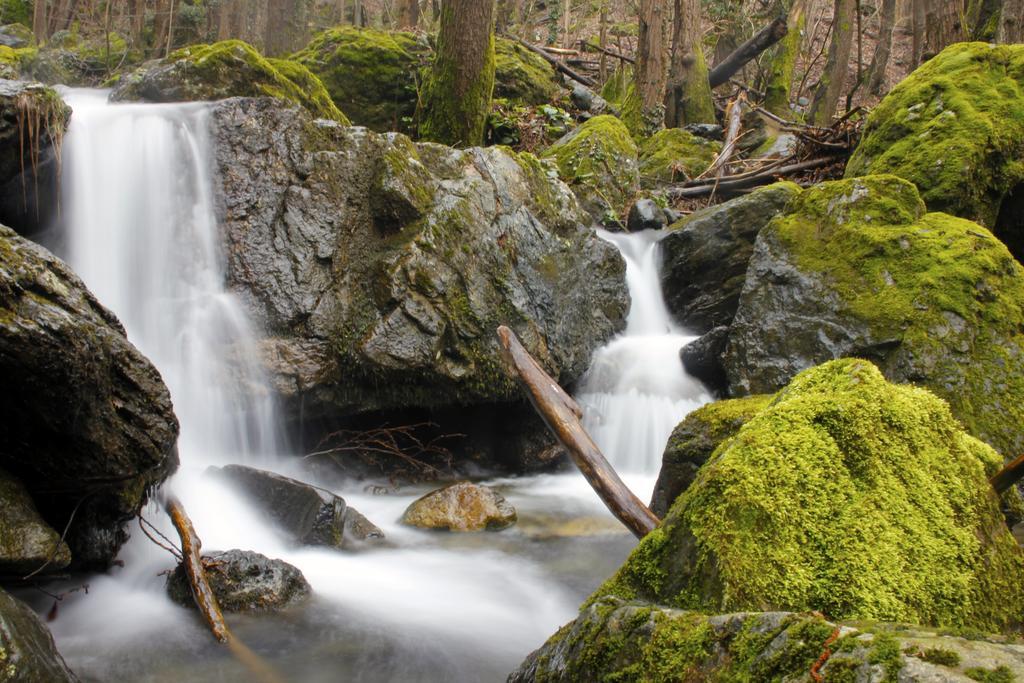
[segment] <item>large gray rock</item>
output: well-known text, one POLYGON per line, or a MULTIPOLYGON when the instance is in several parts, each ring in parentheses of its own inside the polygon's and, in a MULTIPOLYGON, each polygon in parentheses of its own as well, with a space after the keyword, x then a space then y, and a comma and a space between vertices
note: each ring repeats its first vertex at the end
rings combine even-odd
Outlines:
POLYGON ((927 213, 916 187, 896 176, 870 176, 820 184, 803 192, 758 235, 723 360, 732 396, 777 391, 801 370, 847 355, 875 361, 889 380, 925 386, 949 402, 954 414, 971 432, 1009 457, 1024 450, 1024 270, 1002 243, 980 225, 939 213, 927 213))
MULTIPOLYGON (((222 553, 204 556, 205 563, 208 567, 207 578, 222 610, 228 612, 265 612, 281 610, 305 600, 312 592, 311 587, 299 569, 279 559, 271 559, 253 551, 231 550, 222 553)), ((187 607, 194 608, 195 604, 188 579, 182 563, 168 576, 167 591, 173 601, 187 607)))
POLYGON ((828 622, 819 615, 784 612, 744 612, 711 616, 648 603, 605 598, 585 608, 577 619, 561 629, 507 678, 510 683, 598 680, 649 681, 804 681, 816 663, 822 681, 835 681, 923 683, 968 683, 973 680, 1012 681, 1024 676, 1024 648, 999 637, 954 637, 931 630, 869 622, 850 624, 828 622))
POLYGON ((136 515, 150 491, 177 468, 176 442, 178 427, 166 386, 152 364, 127 340, 123 327, 109 310, 103 308, 67 266, 43 248, 0 226, 0 375, 5 379, 0 399, 0 465, 23 481, 43 517, 53 528, 62 529, 72 520, 66 538, 77 566, 106 566, 127 537, 122 525, 136 515))
POLYGON ((563 384, 570 384, 584 373, 593 350, 622 328, 628 304, 623 261, 614 248, 581 224, 585 219, 570 191, 533 157, 496 148, 456 150, 433 144, 416 145, 400 134, 381 135, 312 119, 304 112, 267 99, 236 99, 215 104, 212 117, 227 243, 229 280, 270 335, 264 344, 266 363, 287 413, 305 421, 382 410, 435 409, 470 404, 505 405, 520 398, 519 390, 503 369, 494 332, 501 323, 511 327, 541 364, 563 384))
POLYGON ((78 683, 78 678, 70 671, 57 651, 51 634, 32 609, 0 589, 0 683, 78 683))
POLYGON ((328 491, 278 474, 241 465, 208 468, 211 475, 219 477, 246 495, 282 531, 301 544, 346 548, 368 540, 384 538, 383 532, 353 508, 349 508, 344 499, 328 491))
POLYGON ((749 194, 697 212, 674 224, 659 244, 663 254, 662 283, 665 298, 670 310, 684 326, 697 333, 705 333, 717 326, 730 324, 735 313, 746 275, 748 263, 758 234, 801 190, 793 183, 778 183, 749 194))
POLYGON ((68 566, 71 560, 70 550, 57 534, 40 516, 22 483, 4 471, 0 470, 0 530, 0 575, 25 575, 39 570, 50 571, 62 569, 68 566))

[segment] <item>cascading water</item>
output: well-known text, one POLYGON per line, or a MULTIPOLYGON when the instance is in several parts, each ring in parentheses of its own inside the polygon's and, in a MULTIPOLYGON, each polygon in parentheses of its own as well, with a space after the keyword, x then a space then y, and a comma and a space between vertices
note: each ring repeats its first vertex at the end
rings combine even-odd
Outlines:
MULTIPOLYGON (((206 105, 109 105, 100 91, 67 91, 74 112, 64 148, 63 207, 67 246, 62 253, 102 302, 119 315, 131 339, 157 365, 169 387, 181 425, 181 469, 169 484, 183 501, 208 550, 244 548, 288 561, 301 569, 315 591, 310 602, 285 614, 230 618, 233 631, 291 681, 499 681, 551 633, 574 616, 580 601, 617 567, 636 541, 613 520, 579 473, 491 481, 519 511, 519 524, 498 534, 429 534, 397 524, 406 505, 428 489, 414 486, 389 496, 370 496, 360 489, 336 491, 386 532, 388 547, 356 554, 292 546, 269 527, 256 508, 202 473, 208 465, 242 461, 305 479, 294 457, 279 457, 273 404, 259 369, 251 324, 225 284, 210 168, 206 105)), ((161 573, 174 565, 170 555, 136 532, 120 555, 125 567, 90 580, 90 590, 69 595, 51 626, 62 653, 79 674, 96 681, 249 681, 249 673, 212 640, 193 612, 173 605, 165 595, 161 573)), ((588 424, 615 464, 624 471, 653 475, 669 432, 683 414, 702 400, 699 387, 683 375, 677 353, 686 338, 671 322, 658 291, 654 237, 604 235, 624 252, 633 304, 626 333, 596 353, 584 395, 588 424)), ((157 508, 143 514, 174 536, 157 508)))
POLYGON ((612 464, 627 480, 641 497, 650 494, 665 446, 672 431, 685 415, 711 399, 703 385, 684 371, 679 355, 680 349, 696 337, 687 334, 673 321, 664 301, 659 278, 659 233, 651 230, 628 234, 601 232, 600 236, 617 246, 626 261, 626 276, 631 302, 626 331, 595 353, 577 400, 584 409, 584 425, 612 464))

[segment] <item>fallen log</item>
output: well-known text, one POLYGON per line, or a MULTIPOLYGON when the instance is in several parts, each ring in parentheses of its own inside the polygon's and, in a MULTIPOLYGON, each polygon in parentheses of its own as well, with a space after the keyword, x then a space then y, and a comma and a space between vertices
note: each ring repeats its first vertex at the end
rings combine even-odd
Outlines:
POLYGON ((742 44, 709 72, 709 83, 713 89, 728 82, 730 78, 746 64, 787 35, 788 29, 785 17, 778 17, 747 41, 742 44))
POLYGON ((742 122, 742 112, 746 97, 741 91, 738 96, 729 104, 726 115, 728 124, 722 150, 708 169, 702 176, 713 175, 720 180, 727 170, 729 162, 736 151, 742 122))
POLYGON ((525 390, 531 402, 550 430, 568 451, 574 462, 611 512, 638 538, 643 538, 659 524, 660 520, 624 484, 581 424, 582 411, 577 403, 550 377, 522 345, 512 330, 501 325, 497 330, 502 356, 525 390))
POLYGON ((990 482, 997 494, 1001 494, 1010 488, 1024 477, 1024 455, 1021 455, 1006 466, 990 479, 990 482))
POLYGON ((633 58, 610 49, 604 48, 599 45, 581 40, 580 45, 585 49, 592 49, 609 56, 613 57, 630 64, 635 64, 636 60, 633 58))
POLYGON ((509 36, 525 48, 537 54, 546 60, 557 70, 582 84, 591 88, 596 87, 597 83, 592 79, 577 72, 566 65, 543 48, 532 44, 518 37, 509 36))
POLYGON ((697 197, 715 193, 741 190, 775 181, 777 178, 803 171, 823 167, 836 162, 842 158, 837 156, 819 158, 783 166, 772 167, 767 170, 755 173, 747 172, 734 177, 727 176, 698 184, 667 188, 666 194, 670 198, 697 197))

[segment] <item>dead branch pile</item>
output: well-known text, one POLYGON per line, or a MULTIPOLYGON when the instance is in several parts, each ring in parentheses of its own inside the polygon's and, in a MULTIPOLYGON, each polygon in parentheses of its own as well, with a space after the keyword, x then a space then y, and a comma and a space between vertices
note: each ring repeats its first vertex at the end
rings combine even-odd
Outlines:
POLYGON ((438 434, 438 424, 430 422, 393 426, 385 425, 365 430, 343 429, 332 432, 322 439, 314 451, 303 456, 308 459, 326 459, 344 471, 351 471, 355 465, 373 471, 392 480, 427 481, 445 478, 451 474, 454 456, 446 445, 450 440, 464 438, 464 434, 438 434))

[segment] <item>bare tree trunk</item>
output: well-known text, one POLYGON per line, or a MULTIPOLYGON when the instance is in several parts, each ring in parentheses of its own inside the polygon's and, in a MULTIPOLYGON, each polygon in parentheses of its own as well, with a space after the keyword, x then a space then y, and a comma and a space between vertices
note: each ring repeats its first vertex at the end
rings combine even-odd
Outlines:
POLYGON ((1024 0, 1003 0, 998 33, 998 41, 1002 43, 1024 43, 1024 0))
POLYGON ((137 49, 143 48, 143 33, 145 18, 145 4, 144 0, 129 0, 128 4, 131 45, 137 49))
POLYGON ((925 26, 926 4, 927 0, 911 0, 912 49, 912 66, 915 67, 921 63, 923 58, 925 41, 925 26))
POLYGON ((563 35, 563 47, 567 49, 571 47, 572 40, 571 35, 571 0, 563 0, 562 17, 562 21, 563 25, 562 29, 563 35))
POLYGON ((599 64, 599 79, 601 84, 605 83, 608 77, 607 64, 607 34, 608 12, 606 3, 602 3, 599 22, 599 45, 601 52, 599 64))
POLYGON ((403 30, 415 30, 419 22, 419 0, 402 0, 399 18, 399 28, 403 30))
POLYGON ((961 19, 964 9, 962 0, 934 0, 928 4, 925 14, 925 35, 923 59, 927 60, 941 52, 945 47, 952 43, 963 39, 963 29, 961 19))
POLYGON ((665 16, 665 0, 641 0, 639 8, 639 27, 635 79, 641 104, 641 117, 645 128, 658 128, 664 117, 663 111, 665 96, 666 75, 665 16))
POLYGON ((494 0, 446 0, 442 8, 436 55, 422 93, 420 135, 426 139, 451 145, 470 146, 482 144, 484 129, 490 105, 494 82, 495 66, 493 24, 494 0))
POLYGON ((47 11, 47 4, 46 0, 35 0, 33 11, 33 31, 36 41, 39 45, 43 45, 49 37, 47 11))
POLYGON ((880 11, 880 26, 878 40, 869 70, 868 83, 868 90, 875 95, 881 95, 885 85, 885 76, 891 54, 893 34, 896 18, 896 0, 882 0, 882 5, 880 11))
POLYGON ((809 115, 813 123, 823 126, 828 125, 834 116, 842 94, 850 62, 855 31, 855 22, 856 0, 835 0, 834 8, 832 37, 827 60, 815 92, 809 115))
POLYGON ((673 23, 672 50, 666 100, 666 126, 677 127, 690 123, 713 123, 715 119, 714 107, 708 77, 708 71, 701 45, 701 10, 699 0, 675 0, 675 13, 673 23))

